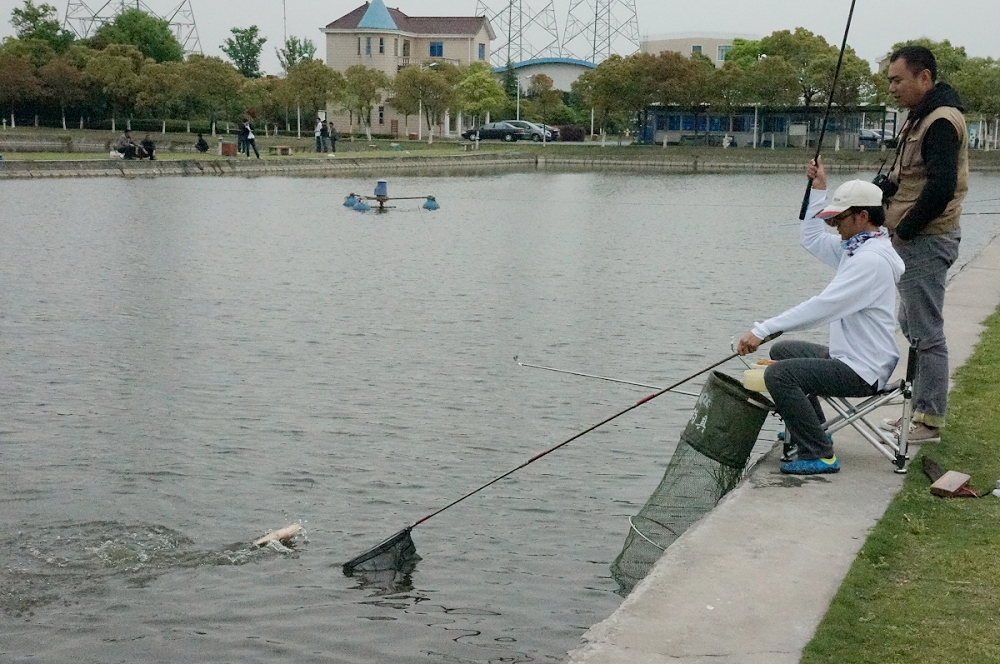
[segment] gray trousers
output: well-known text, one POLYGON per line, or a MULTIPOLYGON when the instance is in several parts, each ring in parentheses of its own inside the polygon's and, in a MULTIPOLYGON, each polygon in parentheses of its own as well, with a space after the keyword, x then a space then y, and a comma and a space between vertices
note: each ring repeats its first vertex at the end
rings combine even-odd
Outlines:
POLYGON ((894 236, 892 244, 906 265, 898 286, 899 296, 898 320, 903 334, 912 343, 917 342, 917 372, 913 389, 914 420, 935 427, 943 427, 946 414, 949 375, 948 352, 944 331, 943 310, 947 271, 957 259, 961 234, 960 228, 947 234, 935 235, 920 235, 909 241, 903 241, 894 236))
POLYGON ((878 387, 868 384, 846 364, 830 357, 828 346, 802 341, 778 341, 770 348, 770 358, 778 361, 765 369, 764 380, 778 413, 782 417, 792 441, 798 446, 798 458, 804 460, 828 458, 834 454, 822 425, 826 420, 818 396, 863 397, 873 395, 878 387))

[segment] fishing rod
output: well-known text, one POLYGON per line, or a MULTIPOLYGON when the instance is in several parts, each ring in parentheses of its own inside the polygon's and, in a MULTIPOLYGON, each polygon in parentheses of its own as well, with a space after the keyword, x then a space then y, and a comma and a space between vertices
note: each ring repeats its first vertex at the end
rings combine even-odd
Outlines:
MULTIPOLYGON (((406 552, 415 553, 415 547, 410 536, 412 529, 492 485, 579 438, 681 385, 738 356, 739 352, 734 352, 724 358, 656 392, 641 399, 634 404, 608 417, 552 447, 537 454, 518 466, 495 478, 411 524, 372 548, 347 562, 343 566, 344 573, 349 576, 353 574, 354 569, 360 565, 375 558, 389 554, 397 562, 403 559, 406 552)), ((781 336, 782 332, 776 332, 762 340, 761 345, 781 336)))
MULTIPOLYGON (((588 378, 592 378, 606 381, 659 390, 665 389, 660 386, 603 376, 554 368, 550 367, 526 363, 518 361, 518 356, 514 356, 514 360, 520 367, 541 369, 553 372, 588 378)), ((697 397, 698 393, 691 392, 680 390, 670 390, 676 393, 697 397)))
MULTIPOLYGON (((856 0, 852 0, 841 47, 833 80, 827 102, 826 108, 821 127, 821 132, 817 144, 816 152, 814 160, 817 164, 819 158, 836 87, 840 72, 854 11, 856 0)), ((804 220, 809 203, 813 180, 809 178, 800 210, 799 220, 804 220)))

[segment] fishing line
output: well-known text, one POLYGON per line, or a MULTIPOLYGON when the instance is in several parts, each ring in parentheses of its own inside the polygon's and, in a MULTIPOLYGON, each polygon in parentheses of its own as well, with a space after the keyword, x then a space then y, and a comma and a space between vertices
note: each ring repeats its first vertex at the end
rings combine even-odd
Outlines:
MULTIPOLYGON (((836 87, 840 72, 844 54, 846 48, 848 35, 852 21, 856 0, 852 0, 843 39, 831 88, 828 97, 826 108, 821 127, 821 132, 818 141, 814 161, 818 162, 819 158, 836 87)), ((813 180, 809 178, 800 210, 799 219, 804 221, 808 206, 813 180)))
MULTIPOLYGON (((663 386, 642 383, 621 379, 573 371, 526 363, 519 361, 518 356, 514 356, 514 360, 520 367, 540 369, 553 372, 607 381, 658 390, 662 390, 663 386)), ((695 397, 700 395, 697 393, 680 390, 671 390, 672 392, 695 397)))
MULTIPOLYGON (((544 451, 537 454, 518 466, 495 478, 420 519, 391 536, 374 547, 343 564, 343 572, 349 576, 360 566, 371 561, 384 558, 389 566, 381 569, 394 569, 408 557, 414 556, 416 552, 410 533, 412 529, 523 468, 604 425, 687 382, 738 356, 735 352, 722 359, 648 396, 544 451)), ((781 336, 781 331, 762 339, 761 345, 781 336)))

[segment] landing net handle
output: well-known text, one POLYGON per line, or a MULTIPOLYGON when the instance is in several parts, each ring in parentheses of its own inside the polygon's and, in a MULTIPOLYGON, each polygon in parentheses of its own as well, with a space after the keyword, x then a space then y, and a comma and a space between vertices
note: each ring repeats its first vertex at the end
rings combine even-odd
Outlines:
MULTIPOLYGON (((417 526, 536 461, 577 439, 654 399, 736 357, 738 353, 732 354, 682 379, 671 385, 641 399, 634 404, 608 417, 552 447, 537 454, 518 466, 484 484, 420 519, 369 550, 349 561, 343 565, 344 573, 350 576, 356 567, 381 555, 412 543, 409 532, 417 526)), ((776 332, 762 340, 762 345, 780 336, 782 332, 776 332)))

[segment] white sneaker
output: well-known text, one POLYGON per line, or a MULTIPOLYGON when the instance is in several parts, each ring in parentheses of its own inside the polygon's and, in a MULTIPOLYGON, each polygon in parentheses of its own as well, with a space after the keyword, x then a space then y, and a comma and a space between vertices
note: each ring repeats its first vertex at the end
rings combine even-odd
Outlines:
POLYGON ((882 419, 880 426, 884 430, 898 434, 901 427, 902 419, 902 415, 898 418, 888 418, 882 419))

